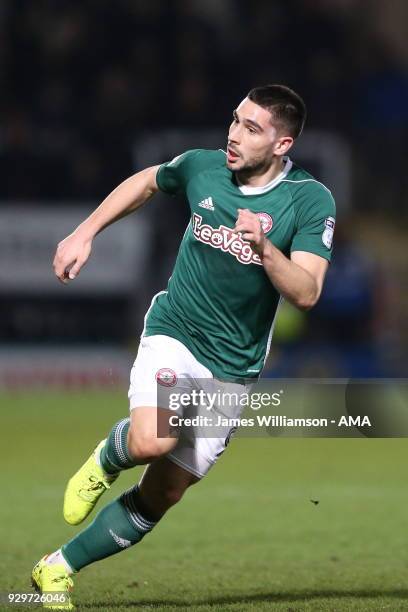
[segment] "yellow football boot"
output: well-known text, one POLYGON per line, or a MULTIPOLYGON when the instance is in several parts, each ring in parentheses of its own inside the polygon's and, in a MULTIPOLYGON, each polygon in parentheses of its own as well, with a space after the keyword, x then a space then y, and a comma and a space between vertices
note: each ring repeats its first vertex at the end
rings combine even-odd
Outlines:
POLYGON ((110 486, 117 478, 119 474, 111 475, 107 475, 97 463, 95 457, 96 455, 105 444, 106 440, 102 440, 98 445, 90 457, 69 481, 65 490, 63 512, 64 518, 70 525, 76 525, 82 522, 91 512, 100 497, 110 486))
POLYGON ((32 571, 31 580, 32 585, 37 592, 41 593, 43 607, 47 609, 58 610, 72 610, 76 607, 72 604, 69 592, 73 589, 73 581, 62 564, 56 564, 48 565, 45 563, 46 555, 36 564, 32 571))

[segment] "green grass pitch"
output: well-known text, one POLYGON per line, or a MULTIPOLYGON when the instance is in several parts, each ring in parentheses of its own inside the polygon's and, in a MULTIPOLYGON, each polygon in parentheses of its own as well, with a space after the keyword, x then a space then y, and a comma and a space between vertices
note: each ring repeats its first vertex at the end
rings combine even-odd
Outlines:
MULTIPOLYGON (((185 612, 278 610, 276 611, 408 610, 408 439, 249 439, 237 438, 207 478, 189 491, 184 499, 140 545, 82 571, 75 579, 74 602, 83 610, 185 612)), ((101 393, 0 395, 2 422, 0 592, 29 591, 29 577, 32 566, 43 554, 53 551, 79 530, 65 524, 62 517, 62 497, 66 481, 116 420, 127 414, 126 394, 117 392, 101 393)), ((139 478, 141 468, 124 473, 100 504, 103 504, 139 478)))

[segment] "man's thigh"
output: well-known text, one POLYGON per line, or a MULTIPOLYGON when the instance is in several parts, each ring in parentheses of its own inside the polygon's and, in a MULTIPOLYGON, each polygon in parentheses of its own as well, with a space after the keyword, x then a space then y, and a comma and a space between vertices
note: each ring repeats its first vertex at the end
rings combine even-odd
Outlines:
POLYGON ((128 450, 137 457, 141 456, 148 458, 149 456, 153 458, 159 456, 164 455, 174 449, 177 443, 178 439, 175 434, 170 435, 169 418, 171 415, 171 411, 153 406, 138 406, 131 410, 130 419, 130 425, 128 435, 128 450))
POLYGON ((141 338, 138 353, 130 374, 130 385, 128 394, 130 412, 142 406, 146 407, 150 406, 155 407, 168 408, 168 398, 173 389, 190 391, 194 386, 194 379, 211 379, 212 375, 208 368, 202 365, 182 343, 175 339, 164 335, 156 335, 141 338))
POLYGON ((131 419, 128 437, 129 446, 134 452, 135 456, 140 454, 148 456, 150 448, 153 456, 162 455, 172 450, 177 442, 177 433, 173 431, 170 437, 169 419, 174 413, 169 408, 169 396, 173 390, 177 388, 179 392, 184 391, 188 393, 194 388, 196 378, 211 378, 212 374, 206 367, 199 363, 191 353, 182 343, 175 339, 164 335, 155 335, 141 339, 138 353, 130 374, 129 403, 131 419))
POLYGON ((243 410, 244 401, 250 392, 251 385, 223 381, 213 378, 198 381, 206 399, 196 405, 189 406, 186 410, 185 416, 190 417, 192 422, 197 422, 197 425, 188 426, 184 425, 179 428, 177 445, 168 453, 167 457, 179 466, 200 478, 204 477, 225 451, 232 437, 238 428, 239 418, 243 410))
MULTIPOLYGON (((189 394, 193 390, 203 392, 205 396, 212 395, 227 397, 231 395, 238 397, 248 389, 243 384, 226 383, 215 379, 210 371, 196 359, 188 349, 178 340, 162 335, 142 338, 137 357, 131 373, 129 396, 131 415, 131 427, 129 433, 134 439, 141 438, 148 440, 156 439, 158 446, 168 448, 168 458, 180 468, 188 472, 197 478, 202 478, 216 462, 225 449, 234 430, 231 426, 195 428, 183 427, 177 430, 171 427, 172 437, 168 438, 169 433, 168 418, 176 413, 168 410, 170 393, 177 395, 189 394)), ((177 413, 181 416, 186 412, 190 417, 199 416, 206 417, 211 415, 215 423, 219 417, 238 417, 242 409, 235 402, 224 406, 222 400, 217 402, 209 413, 206 402, 186 408, 181 407, 177 413)))

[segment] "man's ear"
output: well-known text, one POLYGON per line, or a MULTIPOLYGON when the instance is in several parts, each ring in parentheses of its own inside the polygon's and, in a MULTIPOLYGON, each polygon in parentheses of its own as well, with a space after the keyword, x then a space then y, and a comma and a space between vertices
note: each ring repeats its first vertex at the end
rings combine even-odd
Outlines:
POLYGON ((275 144, 275 154, 281 156, 285 155, 289 150, 292 146, 294 142, 293 138, 289 136, 283 136, 279 138, 278 139, 275 144))

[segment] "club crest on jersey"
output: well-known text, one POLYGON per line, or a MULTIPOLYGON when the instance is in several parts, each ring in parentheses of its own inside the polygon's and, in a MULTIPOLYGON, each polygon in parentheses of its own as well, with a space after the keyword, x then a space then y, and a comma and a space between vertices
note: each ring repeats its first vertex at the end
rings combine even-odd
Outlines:
POLYGON ((273 220, 271 216, 268 213, 264 212, 259 212, 261 213, 256 213, 258 217, 260 220, 263 232, 266 234, 272 229, 273 224, 273 220))
POLYGON ((328 217, 327 219, 326 217, 324 224, 325 224, 325 228, 322 235, 322 241, 325 246, 329 249, 331 249, 333 241, 333 238, 335 226, 335 219, 332 217, 328 217))
POLYGON ((243 240, 240 235, 234 233, 231 228, 221 225, 217 228, 202 223, 203 219, 199 214, 194 213, 192 226, 193 234, 197 240, 210 246, 232 255, 242 264, 253 264, 262 265, 260 258, 252 249, 248 241, 243 240))
POLYGON ((163 386, 170 387, 176 385, 177 381, 177 376, 173 369, 167 368, 160 368, 156 373, 155 378, 158 384, 163 386))

